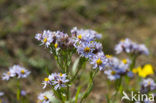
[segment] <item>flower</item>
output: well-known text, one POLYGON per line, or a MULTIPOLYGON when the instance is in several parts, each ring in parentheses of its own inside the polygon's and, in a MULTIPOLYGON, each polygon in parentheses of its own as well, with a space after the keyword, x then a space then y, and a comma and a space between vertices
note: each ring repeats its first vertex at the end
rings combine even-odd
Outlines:
POLYGON ((48 46, 49 48, 49 45, 53 42, 54 38, 53 40, 53 33, 55 33, 49 30, 44 30, 42 34, 41 33, 37 33, 35 36, 35 40, 36 39, 42 42, 41 46, 42 45, 45 44, 47 48, 48 46))
POLYGON ((104 71, 104 72, 108 77, 108 79, 113 80, 119 79, 122 75, 123 76, 127 75, 129 77, 133 77, 133 71, 132 73, 129 69, 130 61, 129 59, 123 59, 122 61, 115 57, 114 57, 107 55, 106 56, 106 57, 108 60, 109 65, 106 65, 110 68, 109 69, 104 71))
POLYGON ((18 76, 18 78, 26 78, 30 73, 30 71, 29 71, 23 67, 19 66, 17 66, 16 73, 18 76))
POLYGON ((153 68, 151 64, 146 64, 146 66, 145 64, 143 68, 140 66, 136 68, 135 68, 131 71, 134 73, 138 73, 139 76, 144 78, 150 75, 153 75, 154 73, 153 68))
POLYGON ((23 67, 18 65, 13 65, 15 66, 10 67, 8 72, 4 73, 3 72, 2 79, 3 80, 8 80, 12 77, 22 78, 26 78, 30 73, 30 71, 29 71, 23 67))
POLYGON ((44 78, 44 80, 42 84, 44 85, 43 88, 44 90, 48 84, 51 85, 52 85, 52 81, 56 78, 57 78, 57 74, 56 73, 52 73, 52 74, 47 77, 49 78, 44 78))
POLYGON ((93 51, 95 50, 94 46, 95 48, 94 42, 82 42, 75 48, 77 48, 77 52, 81 55, 80 56, 84 57, 89 58, 93 55, 93 51))
POLYGON ((2 80, 9 80, 11 76, 10 72, 6 72, 8 73, 3 73, 2 78, 2 80))
POLYGON ((59 89, 63 87, 66 87, 66 83, 70 80, 67 79, 67 75, 65 74, 60 73, 56 74, 57 73, 52 73, 52 74, 47 77, 49 78, 45 78, 42 84, 44 84, 44 87, 42 88, 46 88, 47 84, 54 86, 55 91, 56 90, 59 89))
POLYGON ((47 91, 43 93, 41 93, 39 94, 38 99, 39 100, 38 103, 51 103, 52 101, 52 99, 54 96, 52 91, 47 91))
POLYGON ((27 94, 28 93, 24 90, 21 90, 21 96, 26 96, 27 94))
POLYGON ((0 97, 4 95, 4 92, 0 92, 0 97))
POLYGON ((149 78, 145 79, 141 82, 141 90, 142 92, 146 92, 156 90, 156 84, 153 79, 149 78))
POLYGON ((96 31, 89 29, 77 29, 77 27, 74 27, 71 31, 71 33, 73 37, 74 40, 75 38, 75 42, 83 42, 81 41, 86 42, 94 41, 96 39, 100 39, 102 37, 100 33, 99 35, 96 31))
POLYGON ((65 84, 70 81, 67 79, 66 80, 67 75, 65 74, 59 73, 57 77, 56 79, 55 77, 55 80, 53 82, 55 86, 54 88, 55 90, 59 89, 63 87, 67 87, 66 86, 65 84))
POLYGON ((124 74, 128 72, 129 70, 130 60, 128 59, 123 59, 121 62, 118 58, 114 57, 113 57, 109 58, 109 59, 111 63, 110 62, 110 67, 119 71, 121 73, 119 74, 124 74))
POLYGON ((106 57, 105 57, 103 52, 100 52, 94 55, 93 56, 90 60, 90 64, 91 64, 95 65, 93 66, 94 70, 96 68, 100 68, 98 69, 102 70, 106 67, 104 66, 107 65, 107 61, 106 57))
POLYGON ((143 44, 138 44, 134 42, 127 38, 125 40, 121 40, 115 47, 115 50, 117 54, 122 53, 120 52, 125 52, 129 54, 129 53, 137 55, 143 54, 148 55, 149 53, 149 52, 145 45, 143 44))
POLYGON ((115 69, 113 70, 114 69, 111 70, 107 70, 103 72, 107 75, 108 79, 112 80, 110 81, 115 80, 120 78, 120 76, 115 69))

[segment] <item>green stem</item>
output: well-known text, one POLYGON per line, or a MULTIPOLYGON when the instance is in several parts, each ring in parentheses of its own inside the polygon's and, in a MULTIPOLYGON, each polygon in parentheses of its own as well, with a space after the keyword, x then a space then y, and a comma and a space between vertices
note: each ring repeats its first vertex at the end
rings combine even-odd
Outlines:
POLYGON ((137 55, 130 55, 131 62, 130 69, 131 71, 135 66, 137 55))
MULTIPOLYGON (((122 82, 122 78, 120 78, 120 79, 116 81, 116 90, 114 95, 113 96, 114 102, 116 98, 116 96, 117 96, 120 89, 122 85, 121 86, 122 82)), ((120 90, 120 92, 121 92, 121 91, 120 90)))
POLYGON ((52 90, 55 95, 58 99, 62 101, 62 103, 64 103, 64 100, 63 99, 60 91, 56 91, 53 86, 52 89, 52 90))
POLYGON ((80 68, 78 68, 75 74, 71 80, 70 79, 70 83, 74 81, 78 74, 80 70, 80 68))
POLYGON ((87 89, 81 99, 80 102, 80 103, 84 102, 82 101, 87 98, 91 92, 93 88, 93 80, 95 76, 98 71, 98 67, 93 73, 91 70, 90 77, 90 81, 87 89))
POLYGON ((20 101, 20 91, 21 93, 20 86, 20 80, 18 78, 17 83, 17 91, 16 96, 18 101, 20 101))

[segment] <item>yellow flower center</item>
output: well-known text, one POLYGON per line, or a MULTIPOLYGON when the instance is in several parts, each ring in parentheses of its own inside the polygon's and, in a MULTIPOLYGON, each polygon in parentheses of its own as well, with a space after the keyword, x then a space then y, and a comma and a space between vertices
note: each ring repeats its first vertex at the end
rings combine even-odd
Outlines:
POLYGON ((112 71, 111 74, 114 75, 117 73, 114 71, 112 71))
POLYGON ((107 58, 111 58, 113 56, 109 55, 106 55, 107 58))
POLYGON ((83 50, 86 52, 90 52, 90 48, 88 47, 87 47, 83 50))
POLYGON ((9 75, 12 73, 8 72, 6 73, 9 75))
POLYGON ((149 80, 148 85, 151 85, 151 82, 149 80))
POLYGON ((61 72, 60 74, 61 78, 63 75, 61 72))
POLYGON ((122 62, 125 64, 127 64, 128 60, 127 62, 127 59, 123 59, 122 62))
POLYGON ((44 38, 43 42, 46 43, 47 42, 47 38, 44 38))
POLYGON ((77 36, 78 39, 82 39, 82 35, 81 34, 77 36))
POLYGON ((20 73, 25 74, 25 71, 23 70, 20 71, 22 72, 20 73))
POLYGON ((58 46, 57 42, 56 44, 55 42, 54 47, 57 48, 58 46))
POLYGON ((49 80, 49 78, 44 78, 44 81, 48 82, 49 80))
POLYGON ((44 96, 44 100, 48 101, 49 100, 47 96, 44 96))
POLYGON ((123 42, 126 40, 124 39, 119 40, 122 42, 123 42))
POLYGON ((95 62, 99 65, 103 64, 102 63, 102 62, 100 58, 95 62))

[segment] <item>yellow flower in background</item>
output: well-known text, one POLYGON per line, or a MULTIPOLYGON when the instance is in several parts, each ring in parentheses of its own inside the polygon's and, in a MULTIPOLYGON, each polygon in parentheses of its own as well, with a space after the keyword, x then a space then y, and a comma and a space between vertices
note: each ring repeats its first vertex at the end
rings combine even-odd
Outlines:
POLYGON ((154 73, 153 68, 151 64, 146 64, 143 68, 140 66, 136 68, 135 68, 131 71, 134 73, 138 73, 139 76, 144 78, 148 76, 149 75, 153 75, 154 73))
POLYGON ((133 69, 132 70, 133 73, 137 73, 142 70, 141 66, 138 67, 133 69))

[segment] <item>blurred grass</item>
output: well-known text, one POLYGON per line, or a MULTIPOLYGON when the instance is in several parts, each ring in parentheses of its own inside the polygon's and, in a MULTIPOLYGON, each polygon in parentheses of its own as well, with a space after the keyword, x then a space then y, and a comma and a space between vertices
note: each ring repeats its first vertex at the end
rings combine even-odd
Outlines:
MULTIPOLYGON (((139 43, 145 43, 149 48, 151 53, 149 58, 145 59, 144 57, 139 58, 140 63, 152 63, 152 65, 156 66, 155 60, 156 54, 155 55, 156 49, 156 34, 155 36, 156 28, 156 0, 93 0, 36 0, 38 1, 30 0, 0 0, 0 63, 1 73, 5 69, 14 64, 14 63, 23 65, 31 69, 33 75, 38 78, 38 82, 34 83, 39 85, 41 81, 39 75, 39 74, 43 73, 43 76, 48 73, 42 72, 46 69, 51 72, 53 71, 57 71, 57 67, 55 64, 55 62, 48 51, 44 47, 40 47, 34 39, 34 35, 36 32, 40 32, 45 29, 56 30, 61 30, 69 33, 70 29, 74 26, 78 26, 80 28, 87 28, 94 29, 103 34, 103 38, 101 41, 103 44, 104 50, 106 54, 114 54, 113 50, 114 46, 119 40, 123 38, 128 37, 135 41, 139 43)), ((101 85, 105 86, 104 77, 100 77, 103 79, 96 79, 97 83, 98 81, 97 87, 101 85)), ((103 97, 99 97, 96 101, 93 101, 96 96, 92 94, 93 99, 90 99, 90 102, 103 103, 103 99, 99 100, 103 97)), ((96 88, 93 93, 98 92, 98 96, 103 95, 105 89, 100 90, 96 88)), ((35 79, 32 77, 32 81, 35 79)), ((33 83, 30 87, 34 85, 33 83)), ((5 90, 8 88, 6 86, 5 90)), ((36 96, 37 93, 33 95, 36 96)), ((40 88, 40 86, 37 87, 40 88)))

